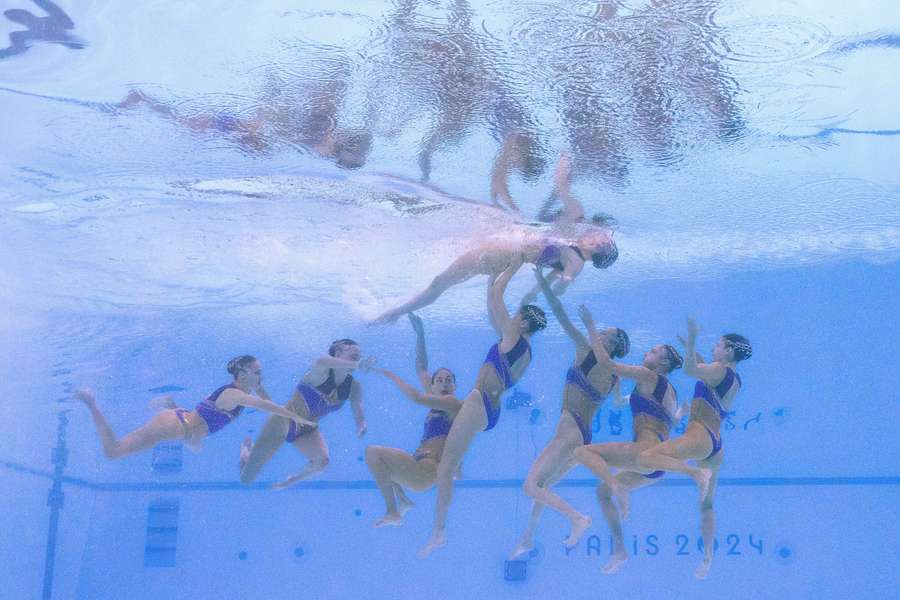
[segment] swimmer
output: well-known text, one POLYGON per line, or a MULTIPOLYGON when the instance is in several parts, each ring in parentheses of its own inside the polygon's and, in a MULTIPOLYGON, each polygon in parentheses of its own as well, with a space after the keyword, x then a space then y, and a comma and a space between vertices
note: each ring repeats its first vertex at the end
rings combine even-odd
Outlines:
POLYGON ((34 3, 49 14, 44 17, 39 17, 27 10, 21 9, 8 9, 3 13, 9 20, 26 26, 28 31, 14 31, 9 34, 10 46, 0 50, 0 59, 25 52, 34 40, 60 44, 70 49, 82 49, 86 47, 86 43, 73 36, 67 31, 75 28, 74 23, 68 15, 51 0, 33 0, 34 3))
MULTIPOLYGON (((532 550, 535 528, 545 505, 555 509, 570 520, 571 533, 564 543, 568 549, 576 546, 580 537, 591 525, 591 518, 580 513, 549 488, 565 476, 577 463, 573 456, 573 450, 591 442, 591 424, 595 415, 612 389, 619 393, 618 378, 613 371, 609 361, 598 361, 589 341, 573 324, 544 278, 538 274, 539 282, 554 314, 575 346, 575 359, 566 376, 560 418, 554 436, 532 465, 525 480, 524 490, 534 501, 528 525, 520 541, 509 558, 513 560, 532 550)), ((617 358, 625 356, 631 346, 625 330, 610 327, 595 337, 610 356, 617 358)))
MULTIPOLYGON (((627 518, 629 513, 628 494, 630 490, 651 485, 657 482, 664 472, 650 469, 640 472, 636 459, 646 449, 657 445, 667 439, 675 417, 677 403, 675 391, 666 376, 683 365, 683 359, 673 346, 662 344, 656 345, 644 355, 641 367, 612 362, 603 345, 592 342, 598 364, 608 364, 618 377, 635 380, 635 387, 629 397, 633 423, 633 442, 611 442, 581 446, 574 451, 575 458, 598 476, 603 482, 596 492, 613 538, 613 556, 601 570, 608 575, 618 571, 627 559, 620 518, 627 518), (623 470, 614 477, 609 467, 614 467, 623 470), (618 509, 612 501, 613 497, 619 502, 618 509)), ((582 318, 590 331, 592 341, 599 336, 588 313, 583 313, 582 318)))
POLYGON ((348 399, 354 415, 358 437, 362 437, 367 429, 361 402, 362 396, 361 386, 352 375, 353 370, 370 371, 375 363, 372 357, 362 359, 359 345, 353 340, 345 338, 332 342, 327 355, 319 358, 298 384, 286 408, 303 416, 307 423, 301 424, 276 416, 269 417, 255 443, 249 438, 245 439, 240 449, 240 479, 243 484, 250 484, 257 478, 262 468, 285 442, 291 443, 308 461, 299 472, 272 486, 272 489, 285 489, 324 470, 329 462, 329 453, 327 445, 317 423, 325 416, 340 409, 348 399))
POLYGON ((446 543, 445 530, 447 513, 452 499, 455 474, 474 437, 479 431, 492 429, 499 420, 502 394, 520 379, 531 362, 532 356, 529 338, 546 327, 546 316, 538 306, 524 304, 511 318, 504 303, 504 294, 509 281, 522 265, 522 257, 518 256, 507 268, 489 281, 487 308, 490 323, 501 339, 490 348, 479 372, 474 388, 465 398, 447 436, 437 473, 438 492, 433 529, 429 539, 418 555, 424 559, 433 551, 446 543))
POLYGON ((455 395, 456 387, 456 375, 448 368, 440 368, 429 374, 425 335, 422 320, 411 312, 408 316, 416 333, 416 369, 422 389, 428 390, 427 394, 421 392, 390 371, 379 368, 378 372, 389 378, 412 401, 430 408, 425 420, 423 437, 418 448, 412 455, 400 449, 373 445, 366 448, 365 459, 386 504, 386 514, 374 524, 376 528, 402 524, 404 514, 414 505, 404 492, 403 486, 418 491, 425 491, 434 484, 445 441, 453 420, 463 404, 455 395))
POLYGON ((694 349, 698 330, 695 320, 688 318, 688 338, 685 342, 685 373, 698 379, 690 406, 690 416, 687 428, 680 437, 655 446, 642 452, 637 459, 638 465, 644 469, 656 469, 683 473, 693 478, 699 489, 702 537, 704 544, 704 556, 694 575, 699 579, 706 579, 711 568, 715 539, 715 517, 713 502, 719 472, 723 459, 721 425, 742 385, 740 377, 736 372, 737 363, 752 357, 752 348, 746 337, 732 333, 723 335, 712 350, 712 362, 704 365, 694 349), (696 460, 696 468, 687 464, 686 460, 696 460))
POLYGON ((498 276, 516 256, 522 256, 523 261, 539 267, 549 267, 551 271, 548 278, 557 282, 553 289, 555 293, 562 294, 570 283, 580 274, 586 262, 590 260, 596 269, 606 269, 618 259, 618 250, 608 226, 587 228, 573 236, 555 236, 542 233, 533 233, 522 238, 489 241, 461 255, 447 268, 433 279, 427 288, 407 302, 385 312, 370 324, 393 323, 403 314, 417 310, 433 303, 448 289, 480 274, 498 276))
POLYGON ((197 133, 217 133, 233 136, 246 149, 258 152, 265 151, 273 140, 278 139, 301 146, 321 157, 332 160, 340 167, 348 169, 358 169, 365 163, 372 144, 372 135, 367 130, 348 128, 335 127, 335 117, 322 108, 311 107, 305 114, 299 116, 280 107, 258 107, 252 115, 245 116, 226 111, 209 114, 183 115, 171 105, 150 96, 139 90, 133 90, 114 107, 124 109, 144 104, 151 110, 197 133))
POLYGON ((91 390, 84 389, 76 392, 75 398, 85 403, 90 411, 107 459, 115 459, 150 448, 163 441, 170 440, 184 440, 193 450, 199 450, 201 441, 207 436, 219 431, 238 417, 246 406, 272 413, 299 425, 311 425, 309 420, 272 402, 262 385, 261 365, 253 356, 245 355, 231 359, 226 368, 233 378, 233 382, 219 388, 203 401, 192 411, 174 406, 168 398, 162 411, 142 427, 118 439, 96 404, 95 396, 91 390))

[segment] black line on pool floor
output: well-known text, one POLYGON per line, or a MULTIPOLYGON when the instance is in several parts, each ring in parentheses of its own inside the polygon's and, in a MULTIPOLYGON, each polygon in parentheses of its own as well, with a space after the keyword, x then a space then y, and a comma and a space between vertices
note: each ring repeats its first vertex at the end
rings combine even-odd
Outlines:
MULTIPOLYGON (((257 482, 251 485, 244 485, 236 481, 113 482, 97 482, 75 477, 62 477, 62 483, 103 492, 156 491, 250 491, 267 490, 273 482, 257 482)), ((718 482, 718 486, 754 486, 758 487, 801 486, 900 486, 900 476, 842 476, 838 477, 721 477, 718 482)), ((375 489, 374 480, 320 480, 301 483, 290 489, 301 490, 346 490, 375 489)), ((456 482, 457 488, 490 489, 502 489, 519 488, 525 482, 521 479, 471 479, 456 482)), ((11 461, 0 461, 0 465, 11 470, 52 480, 50 471, 30 467, 11 461)), ((563 479, 556 487, 593 487, 598 484, 596 479, 563 479)), ((685 487, 695 485, 689 478, 667 478, 656 484, 668 487, 685 487)))

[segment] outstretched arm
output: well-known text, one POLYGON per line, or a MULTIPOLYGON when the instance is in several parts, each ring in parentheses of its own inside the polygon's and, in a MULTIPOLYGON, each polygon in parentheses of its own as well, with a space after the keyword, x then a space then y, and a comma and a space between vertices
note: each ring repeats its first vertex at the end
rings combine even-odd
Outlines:
POLYGON ((497 278, 490 287, 488 294, 488 309, 492 324, 501 337, 501 346, 508 352, 518 340, 520 333, 514 326, 506 307, 504 300, 505 290, 512 277, 521 267, 523 263, 523 258, 521 254, 516 254, 512 261, 508 266, 497 278))
POLYGON ((427 407, 454 413, 461 408, 462 402, 453 396, 449 395, 439 395, 423 393, 391 371, 384 369, 378 369, 377 372, 381 373, 392 381, 404 395, 414 402, 427 407))
POLYGON ((539 286, 543 292, 549 306, 566 333, 579 348, 585 348, 590 345, 588 341, 584 336, 572 323, 558 298, 551 288, 547 280, 543 275, 540 268, 536 266, 535 271, 535 276, 539 286))
POLYGON ((271 401, 266 391, 261 386, 258 388, 261 398, 238 390, 228 390, 221 396, 227 397, 231 400, 235 406, 239 405, 249 407, 256 408, 294 421, 299 424, 310 425, 315 425, 315 423, 271 401))
POLYGON ((366 357, 356 361, 343 359, 329 355, 325 355, 318 358, 315 364, 318 367, 327 368, 337 368, 358 369, 364 372, 370 371, 375 361, 373 357, 366 357))
POLYGON ((592 349, 599 364, 605 364, 614 371, 619 377, 626 378, 645 383, 652 383, 656 381, 657 375, 654 371, 642 366, 637 366, 627 365, 613 361, 608 352, 602 339, 596 329, 592 316, 587 308, 583 304, 579 310, 579 315, 584 323, 588 331, 592 349))
POLYGON ((413 313, 406 313, 416 334, 416 358, 415 367, 421 384, 426 391, 430 386, 430 381, 427 351, 425 339, 424 327, 422 319, 413 313))

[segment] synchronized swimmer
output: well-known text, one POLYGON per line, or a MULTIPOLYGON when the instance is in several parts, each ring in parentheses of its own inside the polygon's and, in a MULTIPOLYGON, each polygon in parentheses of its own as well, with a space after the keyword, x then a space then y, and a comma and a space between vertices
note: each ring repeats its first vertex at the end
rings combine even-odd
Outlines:
POLYGON ((696 349, 697 325, 689 318, 686 339, 679 338, 685 350, 685 358, 670 344, 657 344, 644 354, 641 366, 616 362, 630 353, 630 338, 622 328, 608 327, 599 332, 587 307, 578 308, 587 336, 572 323, 559 297, 589 259, 600 269, 612 265, 619 254, 607 219, 600 217, 586 221, 581 205, 568 190, 569 161, 564 155, 557 168, 557 196, 564 204, 550 235, 534 234, 514 242, 490 242, 461 256, 415 298, 383 314, 375 322, 388 323, 407 313, 416 336, 415 368, 421 390, 389 369, 375 369, 374 357, 363 358, 359 344, 348 338, 337 339, 301 378, 285 407, 274 403, 264 388, 259 360, 246 354, 227 363, 233 381, 217 389, 192 410, 178 407, 166 396, 161 412, 134 432, 117 439, 90 390, 80 390, 74 395, 89 408, 106 457, 114 459, 150 448, 161 441, 181 439, 195 451, 205 437, 226 427, 248 406, 270 414, 255 442, 246 438, 240 447, 240 482, 250 485, 281 446, 289 442, 308 460, 296 473, 271 487, 280 490, 322 472, 329 463, 329 449, 317 423, 349 401, 360 438, 368 431, 362 404, 362 388, 353 373, 374 371, 388 378, 410 401, 428 408, 419 447, 411 454, 398 448, 370 444, 364 458, 385 503, 385 512, 374 527, 399 525, 413 504, 405 490, 422 491, 437 486, 432 532, 418 554, 423 559, 445 544, 447 519, 462 461, 477 433, 495 428, 500 418, 502 395, 520 379, 532 363, 532 336, 547 326, 546 314, 532 302, 541 294, 574 346, 574 359, 565 376, 560 415, 555 434, 531 466, 522 489, 534 500, 528 524, 509 558, 517 559, 533 550, 536 527, 545 506, 567 517, 571 529, 563 544, 571 549, 594 523, 551 489, 577 464, 583 464, 600 479, 596 494, 612 537, 613 553, 602 572, 617 573, 627 560, 622 523, 629 515, 630 491, 658 483, 666 472, 678 472, 693 478, 699 491, 704 556, 694 575, 702 580, 710 571, 714 546, 715 522, 713 499, 723 458, 720 427, 742 385, 736 364, 752 355, 750 342, 739 334, 724 334, 712 350, 712 362, 705 364, 696 349), (430 372, 423 320, 411 311, 432 304, 445 290, 480 273, 488 275, 487 316, 499 339, 488 351, 472 389, 462 400, 457 395, 457 375, 445 366, 430 372), (628 398, 633 422, 633 441, 592 443, 591 422, 610 394, 622 406, 621 380, 636 382, 628 398), (537 285, 523 297, 514 315, 507 309, 504 292, 524 263, 532 264, 537 285), (691 403, 679 407, 670 374, 683 366, 686 374, 697 379, 691 403), (690 410, 690 420, 683 435, 671 440, 671 428, 690 410))

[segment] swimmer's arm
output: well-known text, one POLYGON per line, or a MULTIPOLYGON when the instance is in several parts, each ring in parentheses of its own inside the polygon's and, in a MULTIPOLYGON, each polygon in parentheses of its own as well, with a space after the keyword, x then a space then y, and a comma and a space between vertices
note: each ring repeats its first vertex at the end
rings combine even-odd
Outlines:
POLYGON ((579 348, 587 348, 590 344, 585 337, 572 323, 558 298, 551 288, 547 280, 543 275, 540 269, 536 267, 535 274, 539 286, 542 290, 550 308, 564 330, 579 348))
POLYGON ((688 333, 687 338, 684 343, 685 347, 685 356, 683 368, 685 373, 690 376, 701 380, 714 386, 721 382, 727 372, 724 367, 716 363, 711 363, 707 364, 698 361, 699 354, 696 351, 696 338, 699 330, 695 321, 690 316, 688 319, 688 333))
POLYGON ((447 394, 447 396, 423 393, 405 381, 396 374, 386 369, 378 369, 378 372, 390 379, 401 391, 405 395, 411 400, 416 403, 427 407, 450 412, 457 412, 461 407, 463 403, 453 396, 447 394))
POLYGON ((523 263, 523 258, 521 254, 516 254, 513 260, 509 265, 497 278, 489 290, 488 299, 488 310, 492 317, 492 322, 501 335, 500 351, 507 352, 517 343, 521 333, 508 314, 504 299, 505 290, 512 277, 521 267, 523 263))
POLYGON ((628 403, 628 397, 622 395, 621 388, 621 379, 618 378, 614 387, 614 406, 618 407, 622 407, 628 403))
POLYGON ((350 402, 357 428, 357 436, 361 437, 366 433, 367 429, 364 412, 362 406, 362 390, 360 384, 354 380, 351 385, 350 398, 350 402))
POLYGON ((222 408, 229 411, 238 405, 255 408, 295 421, 299 424, 313 425, 316 424, 295 413, 288 410, 282 406, 276 404, 270 400, 264 389, 262 393, 266 395, 266 398, 259 397, 237 390, 231 389, 223 393, 220 397, 220 401, 225 400, 222 404, 222 408), (226 409, 226 404, 232 405, 226 409))
POLYGON ((65 29, 70 29, 74 28, 74 23, 67 14, 54 3, 48 0, 33 0, 35 4, 42 8, 45 11, 65 29))
POLYGON ((568 154, 563 153, 557 163, 554 175, 554 186, 557 197, 560 199, 564 207, 562 213, 557 220, 557 223, 565 224, 577 222, 583 220, 585 216, 584 210, 581 202, 574 197, 571 192, 571 160, 568 154))
POLYGON ((564 269, 560 277, 560 281, 557 287, 557 293, 562 294, 570 282, 574 280, 580 273, 584 266, 584 261, 579 258, 577 259, 573 257, 574 251, 567 247, 565 250, 566 255, 564 259, 564 269))
MULTIPOLYGON (((532 287, 532 289, 523 296, 520 303, 520 307, 529 304, 533 303, 541 292, 541 285, 538 283, 532 287)), ((549 284, 556 284, 555 287, 559 287, 560 282, 558 281, 561 271, 554 269, 544 276, 548 283, 549 284)), ((560 295, 559 291, 555 290, 556 295, 560 295)))
POLYGON ((427 350, 422 319, 410 311, 407 315, 416 334, 416 362, 415 366, 420 382, 425 390, 428 390, 430 386, 430 379, 429 375, 427 350))
POLYGON ((644 383, 652 384, 656 381, 657 375, 655 372, 642 366, 635 366, 619 363, 612 360, 608 353, 604 344, 597 331, 589 311, 582 305, 579 310, 580 315, 588 330, 591 341, 591 345, 598 363, 612 369, 614 373, 620 377, 629 379, 644 383))
POLYGON ((321 367, 326 369, 331 368, 336 368, 359 369, 363 371, 367 371, 375 360, 371 357, 362 358, 358 361, 347 360, 327 355, 318 358, 315 363, 316 367, 321 367))

